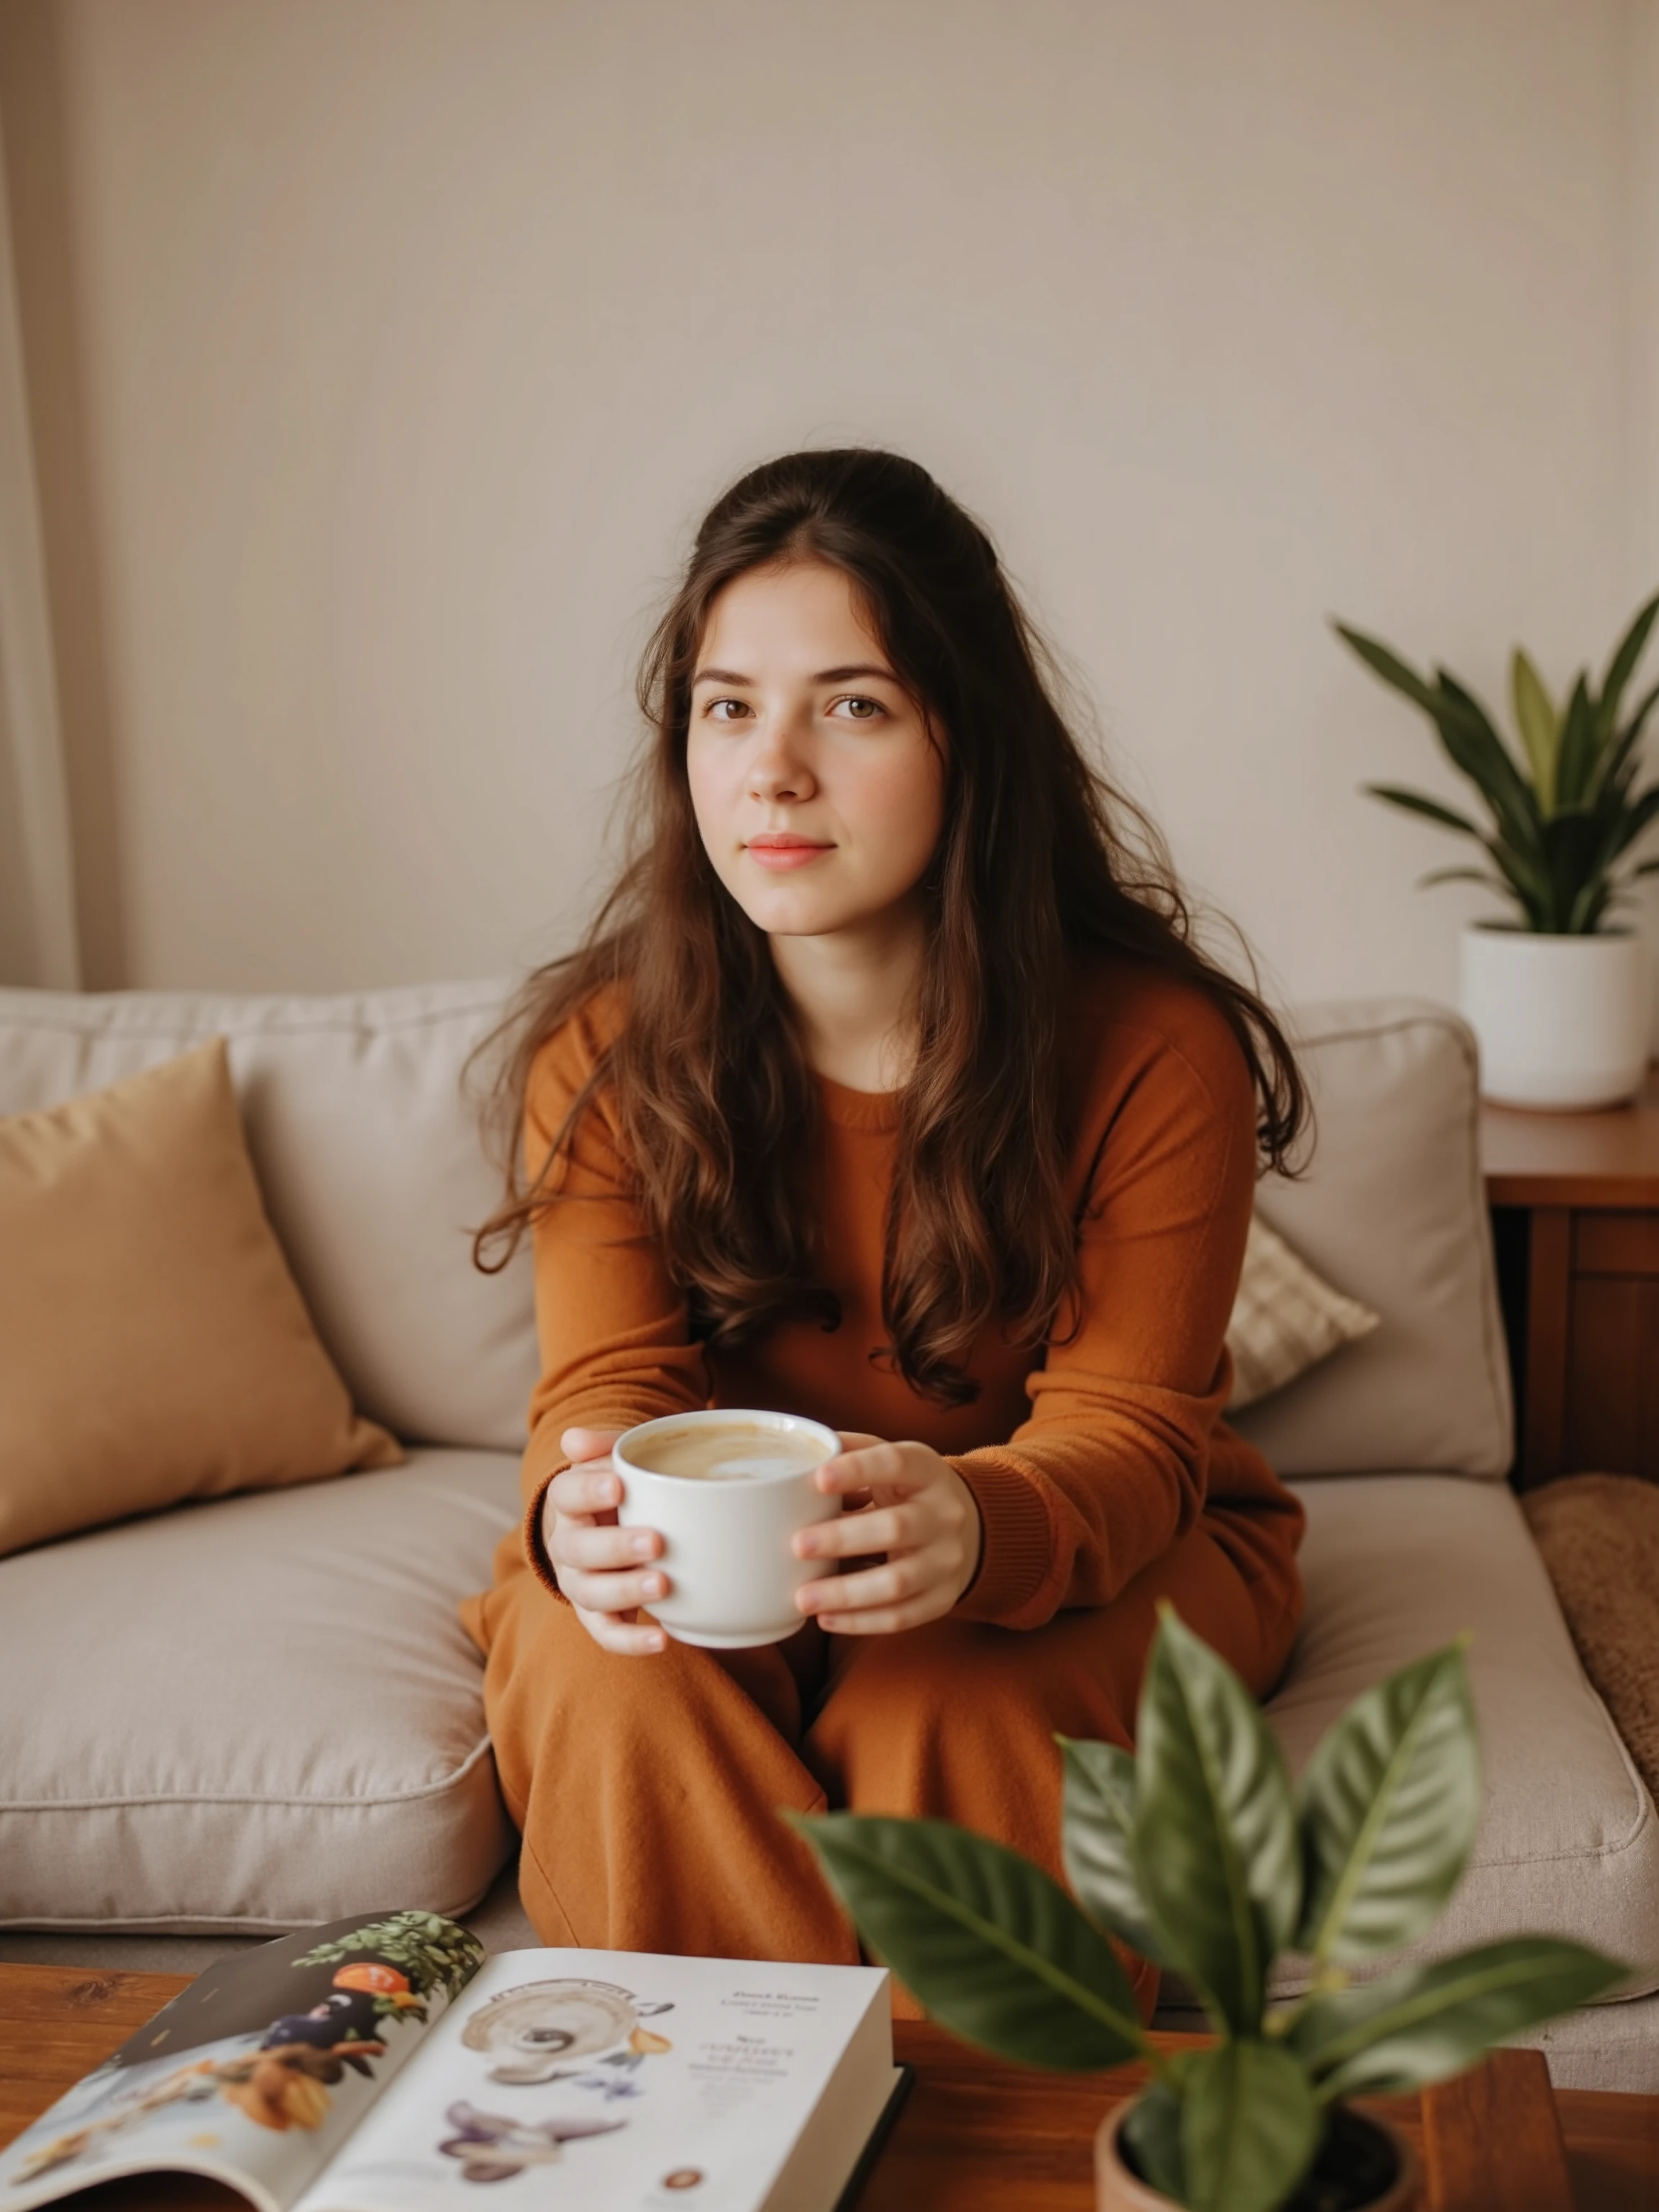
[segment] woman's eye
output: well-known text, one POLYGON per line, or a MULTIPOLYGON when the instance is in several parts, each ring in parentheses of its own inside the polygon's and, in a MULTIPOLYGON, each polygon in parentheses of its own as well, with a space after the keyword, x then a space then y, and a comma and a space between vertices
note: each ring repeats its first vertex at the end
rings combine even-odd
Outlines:
POLYGON ((730 698, 713 700, 705 708, 705 716, 724 721, 734 720, 749 711, 744 702, 730 698))
POLYGON ((836 702, 836 705, 846 708, 849 719, 862 721, 872 720, 883 717, 886 711, 881 702, 868 696, 851 696, 836 702))

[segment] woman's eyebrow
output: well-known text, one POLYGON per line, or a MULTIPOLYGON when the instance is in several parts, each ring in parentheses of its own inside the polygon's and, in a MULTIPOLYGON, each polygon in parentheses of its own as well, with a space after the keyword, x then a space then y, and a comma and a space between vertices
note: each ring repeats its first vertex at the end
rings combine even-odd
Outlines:
MULTIPOLYGON (((896 683, 899 680, 891 668, 874 664, 857 664, 840 666, 818 672, 809 680, 816 684, 842 682, 860 678, 876 678, 896 683)), ((697 672, 692 679, 693 686, 707 682, 714 682, 738 688, 754 688, 756 678, 732 671, 716 667, 707 667, 697 672)))

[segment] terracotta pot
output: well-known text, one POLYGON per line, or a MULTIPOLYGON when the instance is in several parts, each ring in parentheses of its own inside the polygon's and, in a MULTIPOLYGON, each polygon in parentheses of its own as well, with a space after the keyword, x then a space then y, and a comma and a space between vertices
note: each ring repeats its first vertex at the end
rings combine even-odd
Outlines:
MULTIPOLYGON (((1117 2106, 1103 2120, 1095 2137, 1095 2165, 1097 2212, 1172 2212, 1173 2201, 1133 2175, 1119 2152, 1118 2139, 1122 2124, 1133 2107, 1133 2100, 1117 2106)), ((1362 2212, 1410 2212, 1418 2201, 1418 2179, 1415 2162, 1406 2140, 1385 2121, 1367 2113, 1364 2119, 1390 2141, 1398 2160, 1397 2179, 1383 2197, 1375 2199, 1362 2212)))

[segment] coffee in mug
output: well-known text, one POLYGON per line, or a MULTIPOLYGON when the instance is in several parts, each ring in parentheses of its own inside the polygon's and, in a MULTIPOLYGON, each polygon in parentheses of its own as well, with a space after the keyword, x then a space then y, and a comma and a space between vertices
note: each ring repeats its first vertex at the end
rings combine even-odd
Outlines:
POLYGON ((793 1601, 796 1591, 823 1571, 823 1565, 796 1558, 790 1541, 798 1530, 841 1514, 841 1498, 818 1492, 812 1480, 816 1468, 842 1449, 835 1431, 803 1417, 763 1411, 712 1409, 662 1417, 627 1431, 612 1448, 611 1464, 623 1487, 617 1518, 621 1525, 657 1529, 665 1543, 658 1565, 668 1581, 668 1595, 648 1606, 650 1615, 677 1640, 711 1648, 741 1648, 781 1641, 805 1624, 793 1601))

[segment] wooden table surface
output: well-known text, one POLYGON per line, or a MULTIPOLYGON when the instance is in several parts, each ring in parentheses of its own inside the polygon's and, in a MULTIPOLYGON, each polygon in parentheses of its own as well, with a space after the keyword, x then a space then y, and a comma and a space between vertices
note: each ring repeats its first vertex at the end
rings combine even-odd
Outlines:
MULTIPOLYGON (((1105 2110, 1139 2085, 1135 2069, 1082 2077, 1025 2072, 977 2055, 929 2025, 896 2024, 896 2055, 916 2069, 916 2083, 860 2197, 860 2212, 1091 2212, 1091 2137, 1105 2110)), ((1552 2101, 1544 2063, 1534 2052, 1504 2052, 1485 2068, 1416 2099, 1377 2104, 1411 2140, 1427 2173, 1426 2212, 1659 2212, 1659 2099, 1568 2090, 1552 2101)), ((185 1977, 24 1966, 0 1966, 0 2144, 9 2139, 185 1985, 185 1977)), ((75 2201, 107 2212, 217 2212, 243 2201, 205 2180, 176 2177, 103 2184, 75 2201)))
POLYGON ((1590 1112, 1562 1113, 1483 1106, 1480 1117, 1480 1153, 1489 1203, 1495 1206, 1570 1206, 1638 1210, 1659 1207, 1659 1065, 1650 1068, 1641 1097, 1632 1105, 1590 1112))

